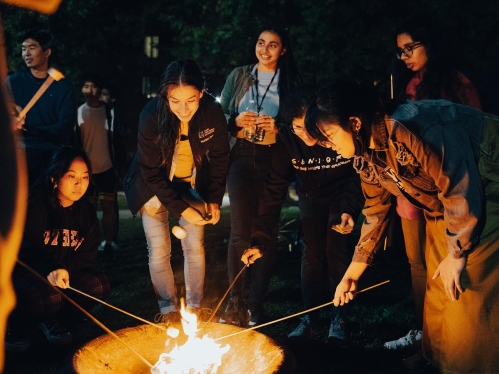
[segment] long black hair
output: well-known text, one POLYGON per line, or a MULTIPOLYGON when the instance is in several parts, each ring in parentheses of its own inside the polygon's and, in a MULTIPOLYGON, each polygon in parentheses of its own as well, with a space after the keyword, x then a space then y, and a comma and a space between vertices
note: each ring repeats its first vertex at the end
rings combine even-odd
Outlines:
POLYGON ((351 134, 354 139, 356 155, 361 155, 368 147, 371 136, 371 126, 373 122, 383 120, 385 113, 385 107, 379 95, 373 88, 354 82, 339 80, 322 86, 318 91, 316 101, 309 108, 305 120, 305 125, 308 133, 314 138, 320 141, 327 141, 328 139, 320 129, 321 124, 328 123, 336 123, 340 125, 343 130, 351 134), (362 124, 358 133, 354 131, 350 117, 357 117, 361 119, 362 124))
MULTIPOLYGON (((430 99, 444 99, 461 104, 467 98, 466 89, 459 74, 465 74, 471 81, 470 72, 457 63, 462 60, 462 56, 457 57, 455 52, 457 47, 442 26, 434 20, 425 16, 415 16, 405 21, 402 26, 398 28, 396 36, 405 33, 409 35, 414 42, 420 42, 425 49, 428 60, 422 73, 422 79, 417 88, 415 100, 430 99)), ((405 65, 403 61, 396 61, 393 74, 394 78, 394 92, 397 98, 401 99, 406 97, 405 91, 408 83, 413 76, 419 72, 411 72, 405 65)))
POLYGON ((303 84, 302 79, 295 61, 291 44, 288 33, 286 29, 277 25, 267 24, 260 29, 256 37, 252 46, 253 47, 252 54, 254 61, 255 51, 255 46, 258 41, 261 34, 266 31, 276 34, 280 38, 283 49, 287 49, 285 53, 279 57, 277 67, 280 71, 278 87, 279 93, 279 97, 282 99, 295 88, 303 84))
MULTIPOLYGON (((161 151, 161 165, 164 166, 170 162, 173 156, 174 146, 179 139, 181 123, 177 116, 170 110, 168 99, 168 94, 170 90, 182 85, 195 87, 199 92, 203 92, 205 88, 205 81, 199 66, 192 60, 178 60, 173 62, 168 65, 162 74, 159 89, 158 112, 158 130, 159 134, 156 143, 161 151)), ((196 152, 194 148, 198 145, 192 142, 193 152, 193 156, 200 153, 196 152)), ((197 112, 191 120, 192 121, 198 116, 197 112)))
MULTIPOLYGON (((56 211, 61 208, 60 202, 57 196, 57 185, 63 176, 68 172, 73 161, 78 158, 82 159, 85 163, 89 172, 89 178, 92 175, 90 162, 86 154, 83 150, 68 146, 63 146, 55 151, 49 159, 41 174, 30 191, 29 196, 29 202, 36 200, 44 202, 41 206, 47 208, 47 215, 49 210, 56 211)), ((85 231, 89 229, 92 219, 78 211, 74 216, 84 230, 85 231)), ((80 204, 75 203, 72 205, 78 209, 80 204)), ((84 210, 88 214, 94 210, 84 210)), ((80 200, 86 199, 85 194, 80 200)))

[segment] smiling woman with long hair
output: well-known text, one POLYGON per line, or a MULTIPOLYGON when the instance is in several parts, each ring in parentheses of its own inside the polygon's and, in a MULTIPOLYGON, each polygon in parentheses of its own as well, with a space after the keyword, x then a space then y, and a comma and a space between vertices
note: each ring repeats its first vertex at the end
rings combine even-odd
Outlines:
POLYGON ((140 116, 137 154, 124 180, 124 189, 131 212, 135 215, 140 211, 149 253, 149 269, 160 312, 158 319, 164 322, 179 320, 179 305, 171 263, 171 243, 169 225, 169 214, 178 219, 187 235, 181 240, 184 255, 184 272, 187 308, 199 312, 203 295, 205 270, 204 225, 217 223, 220 218, 220 208, 225 190, 229 148, 226 122, 221 108, 214 98, 205 92, 204 79, 198 66, 193 60, 177 60, 168 65, 161 78, 159 95, 145 106, 140 116))
MULTIPOLYGON (((233 146, 231 152, 227 186, 230 200, 231 220, 231 231, 227 258, 229 283, 232 283, 242 266, 240 259, 244 251, 250 246, 251 224, 257 213, 258 202, 264 180, 270 169, 270 161, 278 130, 277 125, 280 103, 286 95, 300 80, 286 30, 269 25, 263 27, 257 36, 254 46, 255 63, 235 68, 228 77, 221 95, 221 102, 232 137, 233 146)), ((240 325, 245 325, 248 320, 251 326, 261 323, 265 319, 263 304, 265 293, 272 274, 272 270, 277 251, 277 230, 275 230, 265 249, 265 257, 249 269, 249 306, 243 295, 243 289, 248 285, 242 280, 238 281, 231 290, 228 305, 218 322, 240 325)))

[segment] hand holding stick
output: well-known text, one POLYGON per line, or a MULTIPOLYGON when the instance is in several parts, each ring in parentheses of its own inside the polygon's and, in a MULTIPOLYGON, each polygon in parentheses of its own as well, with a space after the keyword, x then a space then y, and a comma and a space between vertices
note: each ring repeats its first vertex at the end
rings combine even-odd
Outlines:
POLYGON ((17 117, 18 121, 25 117, 27 113, 34 105, 48 88, 52 83, 54 81, 58 81, 65 76, 59 71, 53 68, 49 68, 48 72, 48 77, 28 103, 22 110, 17 117))

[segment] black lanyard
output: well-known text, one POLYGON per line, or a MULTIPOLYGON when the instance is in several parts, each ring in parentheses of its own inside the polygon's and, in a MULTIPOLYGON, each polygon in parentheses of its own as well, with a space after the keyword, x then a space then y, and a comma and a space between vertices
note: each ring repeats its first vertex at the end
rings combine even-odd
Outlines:
POLYGON ((267 87, 260 103, 259 102, 259 93, 258 86, 259 82, 258 77, 258 69, 256 69, 255 71, 256 85, 255 83, 256 89, 256 95, 253 95, 256 97, 257 115, 259 115, 261 109, 265 98, 268 91, 269 91, 270 87, 272 84, 277 73, 277 68, 268 86, 267 87))

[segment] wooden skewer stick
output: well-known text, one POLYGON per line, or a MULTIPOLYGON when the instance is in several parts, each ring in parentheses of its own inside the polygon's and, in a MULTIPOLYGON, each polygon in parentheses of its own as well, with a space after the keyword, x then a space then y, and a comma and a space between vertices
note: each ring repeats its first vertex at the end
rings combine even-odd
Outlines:
POLYGON ((104 305, 116 310, 122 313, 138 320, 145 323, 165 331, 168 329, 163 326, 151 322, 121 309, 116 307, 97 298, 83 292, 72 287, 67 287, 67 289, 68 289, 81 294, 104 305))
POLYGON ((245 265, 240 271, 229 286, 227 290, 222 297, 220 301, 212 313, 210 317, 205 323, 203 327, 204 329, 208 323, 211 322, 211 321, 217 312, 225 298, 240 276, 243 272, 248 266, 249 265, 245 265))
MULTIPOLYGON (((315 310, 320 309, 326 306, 332 305, 335 302, 331 301, 331 302, 326 303, 316 307, 311 308, 307 310, 300 312, 269 322, 248 328, 228 335, 218 338, 214 339, 214 341, 218 341, 226 338, 246 332, 253 330, 286 320, 300 315, 308 313, 315 310)), ((390 282, 390 280, 386 280, 386 281, 379 283, 359 291, 354 292, 354 296, 358 294, 377 287, 390 282)))
POLYGON ((34 105, 48 88, 54 81, 58 81, 65 76, 59 71, 53 68, 49 68, 48 72, 48 76, 44 83, 40 86, 38 90, 28 103, 22 110, 17 117, 17 120, 21 120, 34 105))
POLYGON ((30 267, 20 260, 18 258, 17 262, 31 273, 40 280, 44 282, 54 289, 57 292, 65 299, 83 313, 101 328, 120 342, 131 351, 142 361, 150 368, 153 368, 153 365, 149 362, 128 344, 94 317, 88 312, 70 298, 63 292, 59 288, 52 285, 48 280, 43 277, 30 267))

